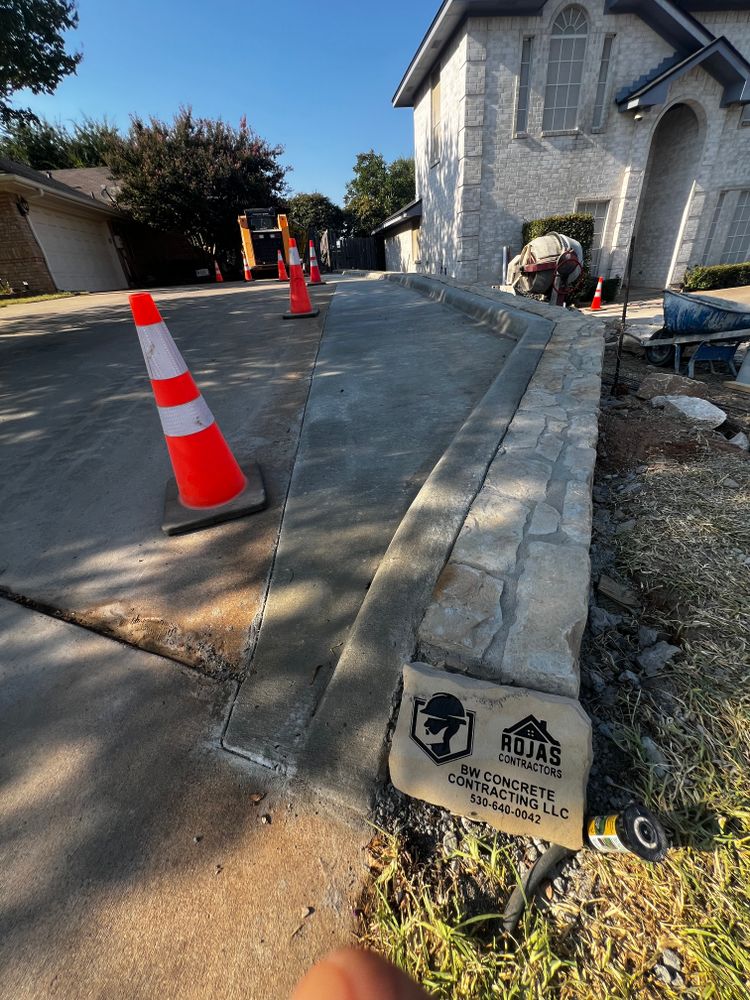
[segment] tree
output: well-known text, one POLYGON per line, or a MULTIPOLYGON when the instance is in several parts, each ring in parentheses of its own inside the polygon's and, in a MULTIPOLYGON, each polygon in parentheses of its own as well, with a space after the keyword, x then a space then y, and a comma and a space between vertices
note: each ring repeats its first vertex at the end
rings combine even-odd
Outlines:
POLYGON ((313 230, 319 233, 328 228, 339 230, 343 223, 343 211, 328 198, 319 192, 296 194, 289 199, 287 206, 287 213, 291 222, 307 233, 313 230))
POLYGON ((220 249, 236 251, 239 243, 237 217, 249 206, 279 206, 286 192, 285 174, 289 170, 278 162, 284 147, 271 145, 256 134, 243 117, 237 129, 221 121, 194 117, 190 107, 179 110, 171 124, 152 118, 147 122, 133 115, 128 135, 116 141, 107 158, 114 178, 121 181, 117 204, 139 221, 161 228, 183 233, 213 255, 220 249))
POLYGON ((102 122, 86 117, 79 123, 74 123, 71 130, 58 123, 52 123, 44 119, 11 121, 6 127, 4 135, 0 135, 0 155, 24 163, 38 170, 48 170, 106 165, 108 154, 119 137, 117 130, 105 118, 102 122))
POLYGON ((382 155, 372 150, 358 154, 354 168, 354 178, 347 184, 345 198, 345 210, 351 219, 354 235, 367 236, 387 218, 414 198, 414 165, 412 159, 398 158, 388 165, 382 155))
POLYGON ((10 103, 11 96, 20 89, 28 88, 35 94, 53 92, 64 77, 74 72, 82 57, 81 53, 67 53, 62 32, 77 27, 78 21, 76 0, 4 0, 0 6, 0 124, 4 127, 13 121, 31 120, 35 117, 29 109, 13 108, 10 103))

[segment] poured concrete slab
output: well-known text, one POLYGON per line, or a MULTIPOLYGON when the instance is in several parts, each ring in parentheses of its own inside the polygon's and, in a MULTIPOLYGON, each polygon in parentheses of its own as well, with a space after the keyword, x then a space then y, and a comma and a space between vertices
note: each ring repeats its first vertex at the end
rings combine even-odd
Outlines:
POLYGON ((14 1000, 105 998, 109 1000, 155 1000, 159 998, 249 1000, 290 996, 295 982, 324 953, 351 940, 352 908, 361 872, 361 854, 372 832, 321 812, 315 800, 289 795, 272 773, 220 751, 218 736, 233 684, 216 682, 163 659, 0 600, 0 996, 14 1000))
POLYGON ((165 487, 172 471, 124 291, 0 309, 0 509, 0 588, 140 645, 216 674, 239 673, 261 611, 323 319, 333 288, 316 292, 322 317, 300 325, 282 322, 289 291, 273 282, 257 282, 251 286, 229 285, 152 292, 220 427, 241 462, 253 458, 261 467, 269 502, 265 511, 190 535, 168 538, 161 531, 165 487))
POLYGON ((302 432, 267 603, 254 657, 233 709, 225 739, 227 748, 273 767, 294 771, 296 750, 334 672, 340 652, 381 559, 410 504, 453 437, 500 370, 514 343, 455 311, 394 284, 360 279, 341 282, 329 311, 302 432))

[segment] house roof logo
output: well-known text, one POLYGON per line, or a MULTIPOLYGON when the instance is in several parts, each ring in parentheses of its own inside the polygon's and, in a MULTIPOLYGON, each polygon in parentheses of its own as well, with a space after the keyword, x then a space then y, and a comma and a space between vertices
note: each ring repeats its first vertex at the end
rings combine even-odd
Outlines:
POLYGON ((513 726, 504 728, 503 733, 509 736, 514 736, 523 739, 543 743, 548 743, 554 746, 560 746, 559 741, 554 738, 548 731, 546 721, 537 719, 532 714, 525 718, 513 726))
POLYGON ((452 694, 438 693, 427 699, 415 697, 413 710, 410 737, 434 763, 439 765, 471 755, 473 748, 475 713, 465 709, 461 701, 452 694))

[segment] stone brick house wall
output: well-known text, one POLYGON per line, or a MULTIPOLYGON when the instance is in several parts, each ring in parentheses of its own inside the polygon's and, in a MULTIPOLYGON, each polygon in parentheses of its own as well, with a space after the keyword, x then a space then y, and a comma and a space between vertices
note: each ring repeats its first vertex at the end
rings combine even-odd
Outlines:
MULTIPOLYGON (((582 0, 578 3, 546 2, 535 16, 466 16, 436 57, 432 71, 440 70, 441 129, 439 157, 431 154, 431 72, 409 100, 393 100, 399 106, 413 106, 417 192, 423 202, 420 270, 465 281, 497 281, 501 278, 503 246, 519 251, 523 220, 573 211, 583 202, 605 203, 599 266, 605 276, 623 273, 632 234, 638 234, 633 283, 652 287, 679 282, 690 264, 719 262, 742 190, 750 189, 750 118, 737 101, 724 106, 725 88, 701 65, 674 77, 661 104, 643 108, 639 118, 615 103, 616 95, 676 56, 675 47, 635 13, 612 13, 612 4, 599 0, 582 0), (542 130, 552 25, 560 13, 570 7, 583 8, 589 25, 576 129, 555 132, 542 130), (515 130, 523 42, 532 37, 527 120, 524 132, 515 130), (595 121, 595 105, 606 38, 612 38, 601 122, 595 121)), ((716 36, 724 36, 745 60, 750 56, 750 2, 745 10, 695 12, 696 20, 716 36)), ((691 5, 720 8, 722 3, 691 5)))
POLYGON ((18 210, 17 203, 17 195, 6 192, 0 192, 0 279, 16 290, 24 288, 24 282, 28 282, 28 292, 34 294, 45 294, 54 292, 56 288, 40 247, 31 230, 27 217, 18 210))

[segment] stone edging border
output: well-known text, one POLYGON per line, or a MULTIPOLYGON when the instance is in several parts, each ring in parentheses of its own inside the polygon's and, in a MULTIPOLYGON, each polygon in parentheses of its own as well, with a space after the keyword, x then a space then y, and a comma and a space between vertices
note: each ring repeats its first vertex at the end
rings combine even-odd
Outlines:
MULTIPOLYGON (((539 367, 551 344, 566 342, 592 327, 591 321, 543 304, 486 289, 418 275, 392 274, 381 276, 452 306, 506 334, 519 338, 500 373, 443 454, 401 522, 371 584, 318 712, 311 722, 302 756, 327 762, 308 776, 318 790, 336 803, 360 812, 368 812, 376 783, 384 772, 386 748, 383 742, 390 727, 403 664, 413 658, 418 644, 426 645, 422 618, 435 602, 434 591, 439 578, 452 560, 452 551, 475 501, 485 490, 488 471, 504 457, 503 441, 522 410, 539 367)), ((429 650, 434 663, 464 667, 444 656, 433 642, 429 650)), ((588 601, 588 555, 586 551, 585 587, 576 604, 588 601)), ((301 760, 300 776, 304 781, 305 767, 301 760)), ((554 400, 537 400, 554 407, 554 400)), ((532 395, 527 406, 537 406, 532 395)))

